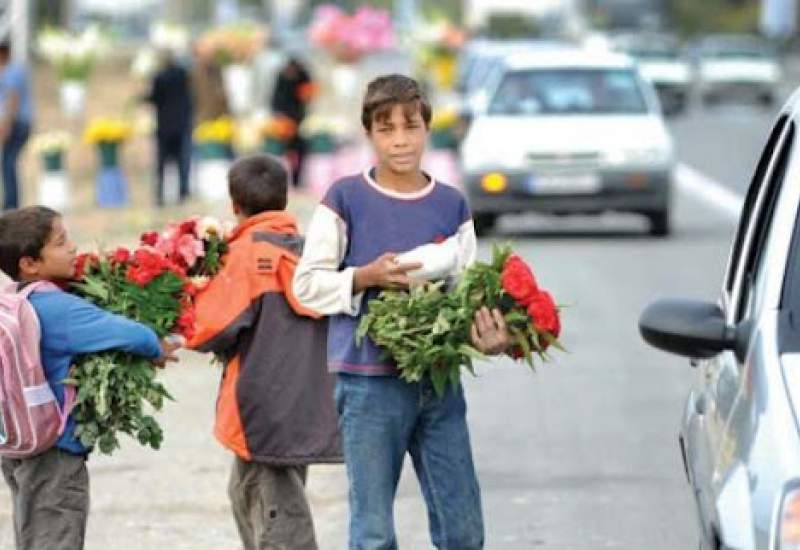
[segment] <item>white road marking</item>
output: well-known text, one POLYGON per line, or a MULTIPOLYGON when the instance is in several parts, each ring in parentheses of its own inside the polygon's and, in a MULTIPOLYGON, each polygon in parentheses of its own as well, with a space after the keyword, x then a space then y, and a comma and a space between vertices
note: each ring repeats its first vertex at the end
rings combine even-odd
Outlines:
POLYGON ((676 167, 675 176, 675 182, 678 190, 694 198, 700 199, 734 220, 739 219, 744 197, 707 175, 685 164, 680 164, 676 167))

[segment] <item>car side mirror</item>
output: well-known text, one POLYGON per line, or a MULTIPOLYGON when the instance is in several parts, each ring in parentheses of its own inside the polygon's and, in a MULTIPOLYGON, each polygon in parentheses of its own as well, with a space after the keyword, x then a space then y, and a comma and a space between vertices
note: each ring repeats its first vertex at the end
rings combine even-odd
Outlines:
POLYGON ((639 329, 644 340, 652 346, 667 352, 692 358, 704 359, 712 357, 723 351, 730 350, 735 352, 738 359, 743 362, 746 355, 750 337, 751 326, 748 321, 736 327, 727 326, 724 314, 717 304, 707 302, 675 299, 662 299, 651 304, 644 310, 639 319, 639 329))

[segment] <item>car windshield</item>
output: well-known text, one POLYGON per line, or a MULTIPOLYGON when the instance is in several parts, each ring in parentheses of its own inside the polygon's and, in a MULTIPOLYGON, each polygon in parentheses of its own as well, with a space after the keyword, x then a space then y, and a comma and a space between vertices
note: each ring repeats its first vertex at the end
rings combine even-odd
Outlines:
POLYGON ((678 58, 680 54, 678 49, 665 45, 658 45, 648 46, 640 45, 629 48, 626 50, 628 54, 635 58, 645 60, 673 60, 678 58))
POLYGON ((489 114, 502 115, 558 115, 581 114, 641 114, 648 111, 637 77, 633 71, 625 69, 560 69, 542 70, 537 69, 507 73, 499 85, 490 105, 489 114))

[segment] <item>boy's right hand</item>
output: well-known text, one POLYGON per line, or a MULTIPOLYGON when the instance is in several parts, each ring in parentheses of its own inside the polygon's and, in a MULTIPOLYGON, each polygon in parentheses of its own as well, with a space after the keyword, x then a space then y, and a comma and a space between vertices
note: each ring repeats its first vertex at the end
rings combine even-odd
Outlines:
POLYGON ((422 267, 422 263, 418 262, 400 264, 396 262, 397 253, 386 253, 372 262, 356 269, 353 284, 353 292, 356 294, 370 287, 376 287, 388 289, 404 289, 409 287, 411 281, 407 274, 422 267))
POLYGON ((160 368, 164 368, 167 362, 177 362, 178 358, 175 354, 176 351, 182 347, 182 341, 169 336, 161 340, 161 354, 158 358, 153 360, 154 365, 160 368))

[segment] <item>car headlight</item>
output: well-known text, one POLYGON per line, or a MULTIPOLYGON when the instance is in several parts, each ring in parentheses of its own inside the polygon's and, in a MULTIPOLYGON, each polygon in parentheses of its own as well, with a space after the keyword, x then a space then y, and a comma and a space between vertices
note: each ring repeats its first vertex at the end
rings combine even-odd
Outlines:
POLYGON ((781 506, 779 517, 776 548, 779 550, 800 550, 800 487, 796 486, 785 494, 781 506))
POLYGON ((669 150, 662 148, 644 148, 640 149, 621 149, 608 151, 605 156, 606 161, 609 165, 614 166, 637 165, 637 166, 648 165, 658 165, 667 163, 670 159, 670 154, 669 150))

